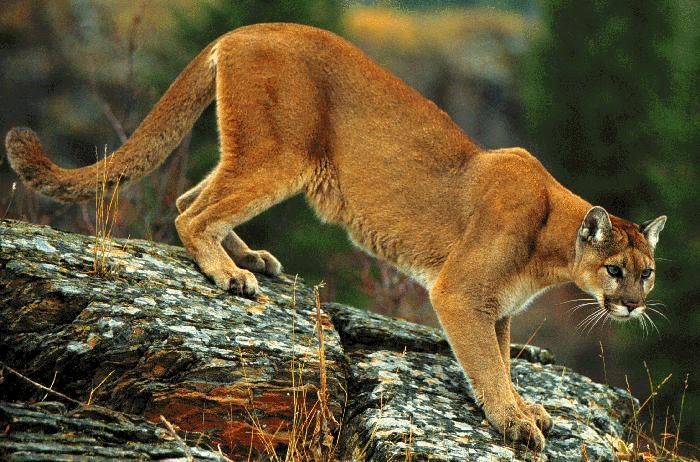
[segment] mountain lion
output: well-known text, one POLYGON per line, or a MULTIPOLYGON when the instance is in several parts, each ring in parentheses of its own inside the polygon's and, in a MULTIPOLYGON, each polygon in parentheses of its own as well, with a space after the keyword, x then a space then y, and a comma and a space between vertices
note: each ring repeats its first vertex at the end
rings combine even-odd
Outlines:
MULTIPOLYGON (((340 37, 312 27, 289 24, 258 24, 231 31, 208 46, 181 73, 125 144, 109 157, 112 167, 107 184, 136 180, 151 172, 173 151, 203 111, 215 99, 221 148, 220 163, 204 180, 176 200, 180 214, 174 223, 183 243, 201 269, 220 288, 252 297, 259 289, 252 271, 277 276, 282 268, 277 258, 263 250, 251 250, 235 233, 233 228, 301 190, 323 221, 343 224, 354 242, 369 253, 390 262, 425 286, 454 352, 490 422, 508 437, 541 449, 553 421, 541 405, 525 402, 511 385, 509 349, 510 319, 546 287, 571 281, 595 298, 603 314, 620 321, 645 316, 645 297, 654 285, 654 248, 667 218, 663 216, 640 226, 608 214, 602 207, 594 207, 559 184, 533 155, 520 148, 486 150, 477 145, 440 109, 340 37)), ((97 165, 65 170, 51 162, 33 131, 16 127, 6 135, 6 150, 11 164, 27 185, 48 196, 70 202, 95 198, 97 165)))

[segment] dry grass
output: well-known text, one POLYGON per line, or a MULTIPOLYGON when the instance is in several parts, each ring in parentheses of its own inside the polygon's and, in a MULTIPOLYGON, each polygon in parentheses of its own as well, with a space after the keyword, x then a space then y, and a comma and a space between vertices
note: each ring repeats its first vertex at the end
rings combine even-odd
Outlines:
POLYGON ((406 449, 404 455, 404 462, 413 462, 413 444, 412 421, 410 423, 409 431, 407 437, 407 442, 405 439, 406 449))
POLYGON ((379 414, 371 431, 364 446, 360 447, 354 447, 352 455, 352 460, 358 461, 362 461, 366 460, 367 452, 371 443, 373 440, 378 429, 379 422, 381 421, 383 413, 383 394, 380 393, 379 414))
POLYGON ((0 370, 4 370, 26 382, 41 390, 46 392, 47 394, 51 394, 79 406, 87 405, 87 404, 70 397, 53 389, 52 388, 53 384, 49 388, 33 380, 0 361, 0 370))
MULTIPOLYGON (((637 408, 632 401, 633 415, 632 420, 628 427, 630 438, 635 441, 628 446, 627 450, 619 451, 620 460, 636 460, 653 461, 660 459, 683 462, 689 462, 696 459, 680 454, 679 447, 687 445, 680 438, 680 432, 685 402, 685 396, 688 385, 688 376, 686 376, 683 386, 681 404, 678 413, 678 420, 671 416, 677 430, 673 434, 669 429, 669 418, 667 409, 664 424, 664 430, 657 434, 654 430, 654 423, 656 419, 654 407, 654 401, 659 391, 673 375, 669 374, 655 386, 650 376, 650 394, 637 408), (642 410, 648 410, 647 416, 642 416, 642 410)), ((691 449, 689 445, 686 449, 691 449)))
MULTIPOLYGON (((685 400, 685 396, 688 385, 688 375, 686 375, 683 387, 681 403, 677 423, 672 415, 671 419, 675 422, 676 430, 675 434, 670 432, 668 409, 666 413, 663 432, 656 434, 654 430, 654 424, 656 420, 655 407, 655 399, 661 389, 672 377, 671 373, 655 384, 645 361, 644 366, 646 370, 649 383, 649 394, 638 406, 635 402, 628 379, 625 377, 632 410, 632 417, 626 427, 627 435, 625 440, 612 437, 606 438, 615 453, 616 460, 627 461, 653 462, 658 460, 684 462, 690 462, 698 459, 679 454, 679 446, 687 446, 688 450, 695 449, 680 440, 680 431, 685 400), (646 415, 642 415, 643 410, 647 411, 646 415)), ((600 355, 607 383, 607 375, 604 349, 601 341, 600 346, 600 355)), ((582 460, 589 460, 585 447, 582 443, 581 450, 582 460)))
POLYGON ((109 263, 109 258, 112 253, 114 243, 112 238, 114 227, 118 219, 119 201, 119 190, 121 174, 118 178, 116 183, 109 194, 108 178, 111 166, 111 158, 107 154, 107 147, 105 147, 105 154, 102 160, 97 159, 96 180, 95 213, 95 242, 93 248, 93 274, 103 277, 110 275, 111 269, 109 263))
POLYGON ((160 419, 161 423, 165 426, 167 431, 171 438, 175 440, 182 449, 185 454, 187 462, 193 462, 194 460, 191 452, 191 448, 183 441, 176 431, 172 424, 161 414, 160 419))
POLYGON ((522 354, 528 346, 529 346, 544 324, 547 320, 546 316, 528 338, 518 353, 513 359, 519 359, 522 354))
MULTIPOLYGON (((314 287, 314 294, 316 311, 315 316, 315 328, 318 340, 317 352, 319 364, 319 386, 310 386, 304 382, 304 374, 305 364, 293 354, 290 363, 290 374, 292 385, 292 400, 293 416, 290 428, 287 433, 288 438, 286 452, 279 454, 276 447, 277 433, 271 435, 264 427, 252 406, 253 401, 252 388, 248 387, 250 408, 246 410, 252 426, 251 439, 248 461, 254 461, 253 444, 256 439, 263 444, 263 453, 258 457, 275 462, 328 462, 337 460, 337 454, 339 449, 337 435, 341 431, 342 423, 336 420, 330 408, 323 323, 319 290, 323 284, 314 287), (309 393, 316 388, 316 401, 309 406, 309 393)), ((292 310, 296 312, 296 291, 297 281, 295 277, 292 301, 292 310)), ((295 325, 292 317, 291 333, 293 346, 295 343, 295 325)), ((241 361, 244 378, 247 381, 244 359, 241 351, 241 361)))
POLYGON ((17 182, 13 182, 11 188, 11 194, 6 208, 3 215, 2 219, 5 219, 11 208, 16 191, 17 187, 17 182))
POLYGON ((87 404, 87 406, 91 406, 93 399, 94 395, 107 380, 112 376, 115 371, 116 370, 112 370, 104 377, 96 387, 91 388, 88 399, 87 404))

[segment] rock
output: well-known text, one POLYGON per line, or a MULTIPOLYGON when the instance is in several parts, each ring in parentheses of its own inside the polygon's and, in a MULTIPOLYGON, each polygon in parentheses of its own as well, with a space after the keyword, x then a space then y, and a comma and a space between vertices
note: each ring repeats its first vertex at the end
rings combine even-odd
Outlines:
POLYGON ((632 417, 630 395, 625 391, 598 384, 561 366, 554 365, 551 353, 531 346, 511 345, 511 356, 521 358, 512 360, 512 379, 519 393, 526 399, 543 404, 554 419, 554 428, 548 436, 544 453, 536 454, 519 444, 504 443, 502 437, 486 422, 483 414, 469 394, 469 386, 440 333, 433 329, 365 313, 360 310, 330 303, 323 307, 333 318, 344 345, 349 365, 348 383, 350 396, 341 439, 345 445, 345 457, 367 461, 404 460, 409 453, 412 460, 449 461, 523 461, 527 460, 582 461, 582 444, 586 449, 589 460, 607 461, 617 460, 611 444, 624 436, 624 423, 632 417))
MULTIPOLYGON (((512 379, 524 398, 543 403, 556 420, 543 454, 535 454, 523 445, 506 442, 487 422, 469 394, 468 385, 440 331, 337 304, 324 304, 317 319, 314 293, 308 286, 287 276, 275 280, 259 276, 262 294, 254 301, 219 291, 202 276, 182 248, 136 240, 116 240, 107 258, 109 272, 103 276, 93 273, 94 238, 61 232, 50 228, 5 220, 0 222, 0 361, 36 381, 92 406, 82 405, 71 411, 45 406, 1 404, 0 416, 9 422, 22 412, 51 414, 43 420, 80 418, 96 405, 121 413, 118 425, 143 425, 153 436, 163 435, 156 427, 136 420, 138 415, 157 423, 161 415, 208 447, 221 446, 224 454, 236 460, 247 460, 250 444, 260 453, 275 451, 284 458, 285 448, 298 433, 301 412, 306 409, 306 429, 311 429, 324 373, 327 407, 321 427, 339 432, 337 443, 317 437, 308 439, 316 447, 315 460, 337 448, 339 460, 497 460, 581 460, 584 446, 589 460, 612 460, 631 413, 631 398, 625 391, 598 384, 553 363, 552 353, 533 346, 512 345, 512 379), (324 354, 322 370, 316 324, 323 326, 324 354)), ((0 401, 29 402, 41 400, 46 392, 5 372, 0 401)), ((10 425, 10 432, 0 433, 0 452, 20 460, 28 447, 16 445, 16 425, 10 425)), ((37 429, 32 441, 60 445, 54 424, 28 426, 37 429)), ((78 424, 74 433, 87 441, 98 438, 78 424)), ((110 441, 96 439, 94 457, 110 441)), ((179 450, 171 441, 164 451, 179 450)), ((151 438, 156 452, 162 442, 151 438)), ((141 448, 147 460, 151 449, 141 448)))
MULTIPOLYGON (((362 345, 369 349, 386 349, 401 352, 407 349, 416 352, 439 352, 451 356, 450 346, 441 331, 428 327, 398 319, 394 319, 388 322, 387 317, 335 303, 325 303, 322 308, 330 314, 344 344, 357 348, 362 345)), ((554 357, 551 351, 531 345, 511 344, 511 357, 544 364, 550 364, 554 362, 554 357)))
MULTIPOLYGON (((93 238, 22 223, 3 221, 0 226, 0 360, 42 384, 50 384, 67 395, 124 412, 141 415, 156 423, 162 415, 186 431, 206 434, 215 448, 218 443, 229 449, 230 454, 247 454, 253 432, 256 449, 288 442, 295 401, 306 395, 309 409, 316 401, 319 373, 315 299, 311 289, 288 278, 271 280, 261 277, 262 293, 255 301, 218 291, 197 269, 183 249, 136 240, 115 241, 109 260, 112 271, 104 277, 93 274, 93 238), (296 367, 303 367, 303 383, 290 372, 293 359, 296 367)), ((345 360, 340 342, 329 318, 323 314, 330 408, 335 418, 340 421, 345 400, 345 360)), ((45 393, 7 376, 11 386, 0 387, 0 400, 33 400, 45 393)))
POLYGON ((193 461, 226 461, 224 456, 201 448, 186 446, 165 430, 147 422, 141 418, 129 416, 102 408, 84 408, 68 411, 61 402, 43 402, 35 404, 0 403, 0 427, 3 431, 0 435, 0 459, 11 461, 62 461, 89 460, 95 462, 121 460, 156 460, 187 461, 189 455, 193 461))

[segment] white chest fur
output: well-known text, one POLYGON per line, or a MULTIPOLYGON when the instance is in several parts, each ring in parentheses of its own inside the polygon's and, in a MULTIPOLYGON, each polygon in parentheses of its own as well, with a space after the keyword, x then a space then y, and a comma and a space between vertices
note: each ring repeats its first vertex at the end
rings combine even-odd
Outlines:
POLYGON ((537 297, 547 291, 550 287, 539 288, 535 287, 531 281, 523 279, 519 279, 504 289, 500 295, 499 300, 501 304, 501 309, 499 314, 499 318, 513 316, 528 308, 537 297))

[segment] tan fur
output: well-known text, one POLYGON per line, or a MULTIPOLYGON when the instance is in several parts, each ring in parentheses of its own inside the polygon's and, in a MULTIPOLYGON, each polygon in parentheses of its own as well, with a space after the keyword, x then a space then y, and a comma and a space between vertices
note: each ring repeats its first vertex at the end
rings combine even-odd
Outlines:
MULTIPOLYGON (((266 24, 241 28, 216 40, 187 67, 124 146, 111 155, 117 168, 110 179, 113 183, 120 174, 134 180, 153 170, 175 147, 210 100, 216 98, 222 157, 214 172, 176 201, 180 214, 175 223, 182 241, 202 270, 220 287, 252 295, 259 289, 251 270, 277 275, 281 264, 266 251, 253 251, 232 231, 237 225, 301 190, 323 220, 343 224, 356 244, 388 261, 425 284, 451 345, 491 423, 509 437, 541 447, 552 422, 543 407, 524 402, 513 389, 509 373, 510 317, 538 291, 570 280, 597 296, 605 306, 613 306, 626 296, 640 302, 654 283, 639 283, 639 271, 653 264, 653 243, 664 224, 660 219, 643 233, 638 226, 615 218, 607 229, 601 212, 560 185, 533 156, 520 148, 485 150, 476 145, 438 108, 338 36, 314 28, 288 24, 266 24), (611 261, 626 267, 630 280, 611 282, 603 265, 611 261)), ((43 193, 67 201, 87 199, 94 195, 94 166, 73 170, 61 169, 48 160, 34 133, 26 129, 13 129, 5 141, 10 162, 26 183, 43 193)))

